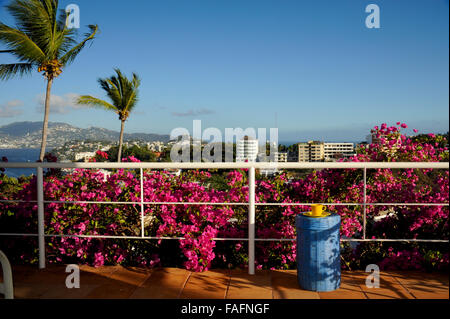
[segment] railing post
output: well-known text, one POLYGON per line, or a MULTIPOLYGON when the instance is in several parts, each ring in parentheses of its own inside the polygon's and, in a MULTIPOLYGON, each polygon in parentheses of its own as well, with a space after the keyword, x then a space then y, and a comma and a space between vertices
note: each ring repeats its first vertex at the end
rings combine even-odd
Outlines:
POLYGON ((144 199, 143 180, 143 170, 144 169, 140 168, 140 187, 141 211, 141 236, 142 238, 145 237, 144 226, 144 199))
POLYGON ((249 203, 248 226, 248 241, 249 271, 250 276, 255 274, 255 167, 249 167, 248 174, 249 196, 249 203))
POLYGON ((366 196, 367 176, 367 169, 365 166, 363 172, 364 188, 364 192, 363 197, 364 195, 363 202, 363 238, 365 241, 366 237, 366 207, 367 203, 366 196))
POLYGON ((45 239, 44 216, 44 203, 43 180, 43 169, 40 165, 37 169, 37 193, 38 215, 38 235, 39 257, 39 268, 43 270, 46 266, 45 255, 45 239))
POLYGON ((4 253, 0 250, 0 264, 2 268, 3 274, 3 283, 0 283, 0 294, 4 294, 5 299, 13 299, 14 297, 14 290, 12 273, 11 266, 8 259, 4 253))

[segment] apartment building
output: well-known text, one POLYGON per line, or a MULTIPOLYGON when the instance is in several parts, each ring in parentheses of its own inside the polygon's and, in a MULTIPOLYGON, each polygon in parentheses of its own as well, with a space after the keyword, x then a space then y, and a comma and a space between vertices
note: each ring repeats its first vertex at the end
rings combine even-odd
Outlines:
POLYGON ((298 161, 301 162, 318 162, 323 160, 324 158, 324 143, 319 141, 309 141, 306 143, 299 143, 298 146, 298 161))
POLYGON ((355 155, 354 147, 354 143, 328 143, 317 141, 309 141, 306 143, 298 143, 298 162, 312 162, 329 161, 333 161, 339 158, 347 158, 355 155))
POLYGON ((332 161, 337 159, 338 158, 346 158, 350 157, 355 156, 354 144, 352 143, 324 143, 324 160, 327 161, 332 161))
POLYGON ((246 162, 244 161, 252 162, 256 162, 257 156, 258 158, 259 147, 258 140, 250 137, 249 136, 245 136, 244 138, 238 141, 237 140, 236 149, 236 162, 246 162))
POLYGON ((276 162, 287 162, 288 160, 288 153, 286 152, 275 152, 274 154, 274 158, 276 162))

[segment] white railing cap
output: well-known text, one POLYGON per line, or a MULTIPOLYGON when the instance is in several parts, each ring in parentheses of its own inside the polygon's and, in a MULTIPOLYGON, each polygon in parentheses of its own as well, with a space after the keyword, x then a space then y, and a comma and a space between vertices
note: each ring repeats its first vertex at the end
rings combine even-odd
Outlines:
POLYGON ((0 162, 0 167, 5 168, 36 168, 40 167, 45 168, 95 168, 116 169, 120 168, 137 169, 141 168, 154 169, 231 169, 248 168, 253 167, 257 169, 329 169, 360 169, 364 168, 371 169, 383 168, 400 169, 414 168, 419 169, 449 169, 449 162, 285 162, 281 163, 259 162, 226 162, 216 163, 194 162, 177 163, 157 162, 138 162, 140 163, 130 162, 115 163, 107 162, 72 162, 66 163, 36 162, 32 163, 16 162, 0 162))

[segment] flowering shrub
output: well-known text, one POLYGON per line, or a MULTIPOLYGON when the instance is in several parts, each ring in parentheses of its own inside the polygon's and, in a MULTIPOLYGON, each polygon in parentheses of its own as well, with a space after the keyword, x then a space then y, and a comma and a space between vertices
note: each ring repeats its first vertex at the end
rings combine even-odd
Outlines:
POLYGON ((108 154, 106 152, 99 150, 98 150, 95 155, 94 158, 97 161, 107 161, 108 159, 108 154))
POLYGON ((388 257, 382 260, 379 265, 381 269, 394 270, 398 270, 421 269, 423 264, 423 257, 417 249, 407 250, 403 250, 395 252, 392 247, 388 249, 388 257))
MULTIPOLYGON (((183 265, 187 270, 204 271, 211 267, 246 267, 247 259, 247 241, 214 241, 215 237, 232 238, 247 238, 247 207, 243 205, 227 205, 214 203, 248 203, 247 171, 239 170, 226 173, 227 185, 219 190, 210 185, 211 173, 191 169, 176 177, 164 171, 143 171, 143 197, 145 202, 157 202, 141 206, 140 171, 119 169, 108 172, 90 169, 76 169, 65 174, 55 170, 48 170, 44 180, 45 199, 56 202, 46 204, 45 213, 46 234, 68 235, 72 237, 47 237, 47 257, 50 262, 86 263, 98 266, 106 264, 122 264, 152 266, 183 265), (101 239, 87 236, 141 236, 142 228, 145 236, 184 238, 179 240, 166 240, 101 239), (85 203, 90 202, 115 202, 115 204, 85 203), (209 202, 213 204, 188 204, 194 202, 209 202)), ((378 238, 407 238, 448 239, 448 206, 430 205, 413 206, 370 205, 370 203, 446 203, 449 195, 448 170, 415 170, 372 169, 367 171, 367 236, 378 238)), ((287 172, 270 179, 259 178, 256 182, 256 201, 260 203, 360 203, 364 201, 362 171, 354 169, 340 170, 327 169, 308 173, 304 177, 292 179, 287 172)), ((342 254, 344 267, 364 267, 368 263, 377 263, 384 269, 417 269, 423 267, 441 269, 448 267, 448 252, 440 244, 395 243, 387 245, 382 243, 361 243, 355 249, 343 244, 342 254)), ((358 149, 357 155, 348 161, 425 161, 432 162, 448 160, 448 150, 436 136, 427 136, 425 140, 415 140, 402 134, 401 130, 407 128, 406 124, 397 122, 397 126, 382 125, 373 129, 372 134, 377 142, 358 149)), ((310 209, 305 205, 256 206, 256 238, 296 238, 295 215, 310 209)), ((296 266, 296 241, 271 241, 256 243, 256 268, 261 269, 288 269, 296 266)), ((20 203, 2 202, 0 206, 0 232, 36 233, 37 203, 20 203)), ((36 201, 36 176, 14 180, 2 174, 0 180, 1 199, 36 201)), ((331 205, 327 208, 342 217, 341 236, 361 238, 363 207, 356 205, 331 205)), ((0 238, 2 245, 16 260, 36 262, 36 239, 26 239, 22 247, 15 238, 0 238)), ((94 161, 108 160, 107 153, 98 151, 94 161)), ((123 162, 140 162, 137 158, 129 155, 123 162)))

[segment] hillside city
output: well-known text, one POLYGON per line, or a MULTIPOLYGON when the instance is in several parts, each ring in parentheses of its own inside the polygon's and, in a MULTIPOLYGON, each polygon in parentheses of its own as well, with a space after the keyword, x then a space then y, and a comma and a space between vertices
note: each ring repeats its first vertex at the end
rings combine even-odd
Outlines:
MULTIPOLYGON (((49 122, 49 125, 47 141, 47 148, 50 149, 60 147, 67 143, 71 143, 77 145, 79 141, 93 141, 117 142, 119 136, 119 132, 114 131, 99 127, 79 128, 66 123, 49 122)), ((42 122, 16 122, 0 127, 0 149, 14 149, 39 148, 41 144, 42 134, 42 122)), ((169 135, 138 133, 124 133, 124 140, 128 141, 132 140, 146 142, 160 141, 165 142, 169 142, 169 135)))
MULTIPOLYGON (((341 159, 347 159, 356 155, 358 148, 367 147, 368 143, 377 144, 381 141, 374 136, 369 135, 366 142, 357 143, 345 142, 328 142, 315 140, 295 143, 288 145, 279 144, 277 148, 271 148, 268 140, 265 146, 258 140, 246 136, 232 145, 233 153, 233 161, 240 162, 248 161, 253 162, 332 162, 341 159)), ((56 123, 50 122, 47 144, 47 151, 53 154, 60 162, 73 162, 88 161, 96 157, 96 151, 107 152, 110 161, 117 161, 118 137, 118 132, 98 127, 80 128, 64 123, 56 123)), ((133 155, 142 161, 153 162, 169 162, 171 150, 176 141, 169 139, 169 135, 165 135, 141 133, 124 134, 124 152, 122 157, 133 155)), ((0 149, 31 149, 39 147, 41 140, 41 122, 16 122, 0 127, 0 149)), ((194 140, 190 139, 182 142, 190 144, 189 147, 192 153, 194 140)), ((442 135, 448 139, 448 133, 442 135)), ((227 161, 226 157, 222 157, 222 161, 227 161)), ((223 143, 222 152, 226 149, 223 143)), ((203 148, 206 142, 201 142, 203 148)))
MULTIPOLYGON (((234 154, 233 158, 236 162, 255 161, 288 162, 308 162, 335 161, 340 158, 347 158, 355 155, 355 147, 354 143, 330 143, 318 141, 311 141, 298 143, 291 146, 279 145, 278 152, 274 152, 268 159, 265 155, 270 155, 270 152, 264 152, 264 147, 261 148, 256 139, 245 138, 240 140, 233 146, 234 150, 234 154)), ((52 149, 51 153, 57 157, 60 161, 87 161, 96 156, 96 151, 109 152, 113 147, 117 147, 117 143, 101 141, 78 141, 65 143, 63 146, 52 149)), ((167 161, 168 156, 175 141, 164 142, 162 141, 146 142, 140 141, 129 141, 124 143, 124 150, 132 148, 146 152, 151 152, 154 154, 156 161, 167 161)))

